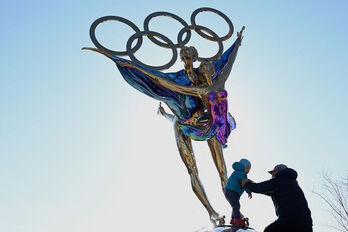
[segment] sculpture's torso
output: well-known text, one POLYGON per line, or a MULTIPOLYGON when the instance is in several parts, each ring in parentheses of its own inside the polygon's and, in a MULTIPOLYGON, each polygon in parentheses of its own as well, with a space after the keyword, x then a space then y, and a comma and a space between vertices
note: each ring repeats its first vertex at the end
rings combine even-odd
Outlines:
POLYGON ((221 90, 221 91, 209 93, 205 98, 203 103, 201 102, 198 104, 193 104, 193 99, 187 99, 187 106, 192 111, 191 117, 187 118, 179 118, 178 122, 184 134, 190 137, 195 140, 202 141, 207 140, 211 138, 216 135, 219 142, 224 145, 231 131, 235 128, 235 124, 234 120, 228 113, 227 90, 221 90), (200 107, 196 107, 199 105, 200 107))

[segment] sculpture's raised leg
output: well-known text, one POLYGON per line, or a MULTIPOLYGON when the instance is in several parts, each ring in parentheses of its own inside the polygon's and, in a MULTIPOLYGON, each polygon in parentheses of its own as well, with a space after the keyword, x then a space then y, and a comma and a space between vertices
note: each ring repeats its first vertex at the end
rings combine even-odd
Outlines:
POLYGON ((193 152, 191 140, 188 136, 184 135, 182 131, 181 131, 177 122, 176 121, 174 125, 175 129, 175 133, 177 144, 179 151, 181 157, 187 169, 191 179, 191 185, 194 192, 198 198, 204 206, 208 212, 210 219, 215 225, 219 225, 224 224, 224 217, 221 217, 212 207, 210 203, 207 198, 205 191, 199 179, 198 172, 195 159, 193 152))
POLYGON ((224 187, 227 181, 227 174, 225 162, 223 155, 222 146, 219 142, 215 136, 214 137, 210 139, 207 141, 211 152, 214 163, 218 171, 220 177, 222 189, 224 193, 224 187))

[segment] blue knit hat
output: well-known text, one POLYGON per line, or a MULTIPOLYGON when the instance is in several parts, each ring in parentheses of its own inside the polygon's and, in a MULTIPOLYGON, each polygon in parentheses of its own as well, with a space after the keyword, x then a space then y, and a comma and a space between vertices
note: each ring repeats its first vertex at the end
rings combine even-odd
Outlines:
POLYGON ((244 159, 242 159, 238 162, 240 163, 245 167, 243 168, 250 167, 251 167, 251 162, 249 160, 242 158, 244 159))

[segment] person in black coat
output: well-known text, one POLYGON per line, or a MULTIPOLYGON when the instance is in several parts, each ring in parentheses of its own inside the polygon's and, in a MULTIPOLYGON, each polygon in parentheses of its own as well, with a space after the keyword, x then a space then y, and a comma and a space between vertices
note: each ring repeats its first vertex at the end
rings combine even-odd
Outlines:
POLYGON ((259 183, 254 183, 250 180, 246 179, 241 181, 242 186, 249 189, 251 192, 258 193, 270 196, 272 199, 278 219, 265 228, 264 232, 312 232, 312 223, 311 212, 308 206, 305 196, 296 179, 297 177, 297 172, 283 164, 275 166, 273 170, 268 172, 272 175, 272 179, 259 183))

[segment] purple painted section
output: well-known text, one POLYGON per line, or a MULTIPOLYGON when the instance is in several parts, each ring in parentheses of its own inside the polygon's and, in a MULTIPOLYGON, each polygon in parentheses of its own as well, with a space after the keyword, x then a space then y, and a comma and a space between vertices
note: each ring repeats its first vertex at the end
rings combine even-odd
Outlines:
POLYGON ((235 123, 233 118, 229 115, 228 114, 228 110, 227 91, 223 90, 217 93, 210 93, 208 96, 209 101, 211 105, 211 113, 213 121, 213 124, 217 125, 216 126, 216 136, 219 142, 223 145, 227 144, 227 139, 230 133, 235 127, 235 123))
POLYGON ((185 124, 180 124, 180 127, 184 134, 190 137, 195 140, 204 141, 216 136, 218 141, 224 146, 227 142, 227 138, 229 137, 230 133, 236 126, 235 119, 228 113, 227 90, 223 90, 217 93, 213 92, 208 95, 208 99, 211 106, 210 105, 212 124, 206 124, 200 127, 196 126, 193 126, 185 124))

